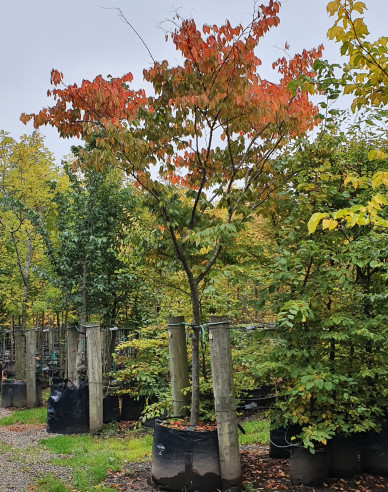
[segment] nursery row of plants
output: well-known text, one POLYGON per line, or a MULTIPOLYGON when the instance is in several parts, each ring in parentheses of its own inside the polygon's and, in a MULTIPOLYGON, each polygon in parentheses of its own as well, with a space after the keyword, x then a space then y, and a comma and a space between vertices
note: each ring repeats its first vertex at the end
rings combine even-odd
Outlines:
POLYGON ((99 322, 104 329, 117 325, 129 329, 133 336, 118 347, 116 380, 136 397, 148 399, 150 414, 169 412, 170 404, 166 319, 184 315, 190 366, 190 426, 214 415, 207 331, 211 315, 225 315, 230 319, 235 386, 239 395, 266 386, 274 398, 270 414, 272 428, 298 426, 294 441, 313 453, 337 437, 349 437, 369 431, 380 432, 387 420, 387 296, 387 167, 386 98, 376 80, 388 81, 386 70, 375 60, 386 57, 386 42, 366 43, 363 21, 351 24, 352 16, 363 12, 363 3, 331 1, 329 11, 339 17, 330 36, 343 42, 342 52, 350 58, 343 70, 322 60, 322 47, 276 62, 280 78, 278 83, 265 83, 258 75, 259 62, 255 54, 260 38, 278 22, 279 3, 271 1, 268 7, 258 7, 249 26, 204 26, 201 33, 193 20, 183 21, 170 36, 185 62, 174 67, 163 61, 144 71, 144 79, 153 86, 152 94, 130 88, 131 73, 120 78, 102 77, 76 85, 63 85, 63 73, 52 70, 54 105, 38 113, 22 116, 23 122, 56 127, 62 137, 81 137, 82 143, 57 167, 38 132, 15 141, 3 131, 0 136, 0 245, 2 256, 0 271, 0 321, 6 325, 20 324, 23 331, 38 324, 45 315, 66 325, 76 320, 81 331, 87 323, 99 322), (329 106, 344 92, 353 94, 357 116, 329 106), (359 69, 380 74, 366 83, 359 69), (362 78, 366 88, 351 84, 353 74, 362 78), (320 98, 316 104, 308 98, 311 92, 320 98))
MULTIPOLYGON (((287 158, 307 168, 294 177, 288 188, 267 202, 260 216, 254 218, 247 228, 235 233, 235 240, 206 278, 200 290, 201 320, 212 313, 229 312, 234 324, 255 324, 262 320, 278 320, 273 330, 233 330, 237 387, 248 389, 267 384, 288 398, 277 398, 282 417, 304 425, 306 445, 329 438, 337 432, 359 432, 376 426, 386 404, 386 231, 375 227, 341 228, 309 235, 307 223, 315 209, 337 210, 350 201, 365 203, 374 191, 363 188, 349 188, 342 183, 351 168, 360 175, 374 174, 374 163, 368 160, 368 151, 376 142, 370 134, 348 130, 346 142, 342 133, 333 129, 331 134, 320 135, 315 143, 299 142, 297 151, 287 158), (309 170, 311 159, 316 163, 315 173, 309 170)), ((28 243, 35 252, 31 257, 26 317, 29 321, 50 311, 76 320, 82 307, 82 266, 87 265, 86 299, 88 319, 102 319, 107 325, 120 321, 131 326, 138 337, 123 345, 134 349, 139 357, 118 357, 118 364, 128 366, 118 377, 142 381, 137 387, 139 396, 160 397, 168 385, 167 331, 156 328, 172 313, 184 313, 190 320, 190 306, 180 266, 167 253, 168 243, 163 242, 163 231, 155 226, 143 200, 129 184, 121 187, 117 171, 79 173, 66 165, 63 171, 50 165, 57 175, 47 186, 54 191, 46 197, 46 209, 51 211, 50 221, 44 224, 29 219, 30 210, 21 210, 20 198, 15 198, 16 208, 3 209, 3 223, 10 228, 2 230, 3 257, 1 290, 3 322, 21 313, 25 287, 18 268, 18 258, 25 262, 28 243), (88 231, 76 221, 85 219, 80 200, 95 202, 90 210, 102 221, 90 221, 94 229, 88 231), (98 214, 95 207, 98 193, 111 199, 122 194, 137 204, 135 209, 121 199, 115 203, 122 214, 121 223, 109 200, 101 201, 98 214), (67 201, 66 214, 57 204, 67 201), (59 183, 67 183, 62 192, 56 189, 59 183), (24 221, 16 233, 10 229, 19 225, 24 221), (65 230, 65 218, 70 222, 65 230), (133 213, 141 211, 140 218, 133 213)), ((22 148, 36 158, 38 134, 19 143, 8 143, 2 186, 9 185, 19 176, 35 178, 36 171, 20 160, 12 166, 12 160, 22 148)), ((210 392, 209 371, 203 349, 201 353, 201 386, 204 393, 210 392)), ((192 250, 190 260, 200 268, 204 246, 192 250)), ((13 185, 15 194, 24 193, 17 181, 13 185)), ((184 192, 177 193, 184 204, 184 192)))

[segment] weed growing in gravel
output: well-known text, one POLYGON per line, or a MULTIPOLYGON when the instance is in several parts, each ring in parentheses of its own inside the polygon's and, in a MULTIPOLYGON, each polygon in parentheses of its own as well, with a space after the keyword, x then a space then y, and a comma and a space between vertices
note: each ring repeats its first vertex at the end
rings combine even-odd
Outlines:
POLYGON ((6 417, 0 418, 0 426, 10 425, 17 424, 42 424, 46 423, 47 415, 47 411, 46 407, 38 407, 40 408, 27 409, 16 411, 10 415, 6 417))

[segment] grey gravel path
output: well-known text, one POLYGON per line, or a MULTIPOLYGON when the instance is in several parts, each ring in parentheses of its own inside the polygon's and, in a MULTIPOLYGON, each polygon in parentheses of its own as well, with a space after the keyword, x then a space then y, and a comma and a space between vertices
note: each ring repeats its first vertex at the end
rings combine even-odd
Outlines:
MULTIPOLYGON (((27 425, 20 425, 17 424, 9 426, 0 426, 0 492, 24 492, 32 489, 35 480, 50 474, 54 475, 65 483, 71 482, 71 470, 65 467, 59 467, 48 462, 52 459, 61 455, 55 455, 42 448, 37 448, 38 442, 42 439, 55 436, 51 434, 47 434, 43 426, 27 425)), ((12 413, 8 410, 0 407, 0 418, 4 417, 12 413)))

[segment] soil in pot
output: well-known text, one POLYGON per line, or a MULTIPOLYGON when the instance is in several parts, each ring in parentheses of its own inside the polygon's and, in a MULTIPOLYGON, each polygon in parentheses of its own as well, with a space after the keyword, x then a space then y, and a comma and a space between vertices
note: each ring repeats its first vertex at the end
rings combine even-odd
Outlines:
POLYGON ((290 479, 293 485, 320 485, 329 476, 330 466, 330 453, 325 449, 320 449, 316 450, 315 454, 310 453, 307 449, 299 447, 292 447, 290 454, 290 479))
POLYGON ((370 432, 364 434, 359 441, 360 451, 360 460, 361 470, 368 473, 388 476, 388 426, 384 426, 380 433, 370 432))
POLYGON ((168 490, 185 490, 189 492, 210 492, 222 488, 219 458, 217 430, 200 431, 196 430, 183 430, 167 427, 156 421, 155 427, 152 454, 152 478, 155 484, 168 490))
POLYGON ((338 437, 334 437, 330 442, 330 476, 335 477, 348 478, 354 476, 359 470, 359 455, 358 448, 352 438, 338 437))

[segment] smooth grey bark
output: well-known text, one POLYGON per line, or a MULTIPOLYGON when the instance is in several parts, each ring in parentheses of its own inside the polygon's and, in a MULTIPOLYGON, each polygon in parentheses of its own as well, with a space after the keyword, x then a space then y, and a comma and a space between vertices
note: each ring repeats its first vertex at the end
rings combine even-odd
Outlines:
POLYGON ((178 317, 171 317, 167 319, 169 353, 169 357, 173 411, 174 417, 182 417, 188 415, 189 398, 188 394, 183 394, 182 390, 189 387, 189 379, 187 353, 186 340, 186 334, 183 315, 178 317))

